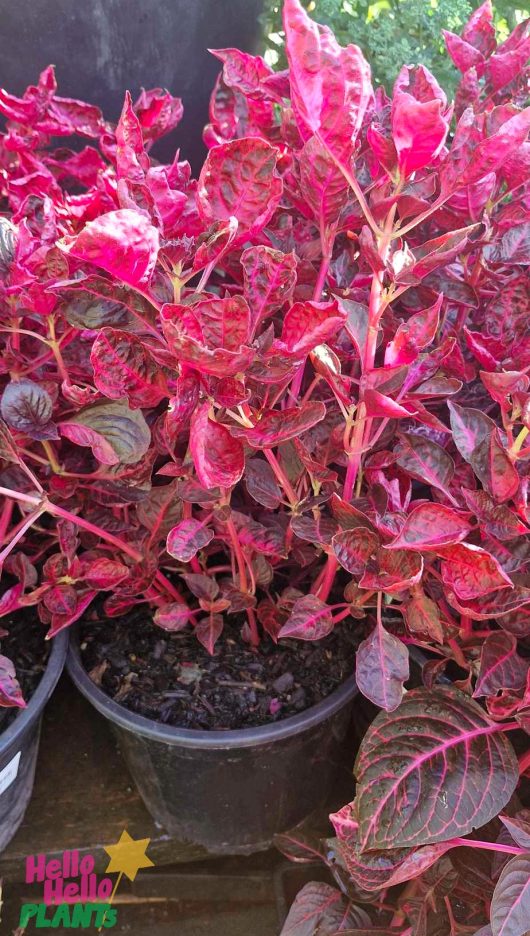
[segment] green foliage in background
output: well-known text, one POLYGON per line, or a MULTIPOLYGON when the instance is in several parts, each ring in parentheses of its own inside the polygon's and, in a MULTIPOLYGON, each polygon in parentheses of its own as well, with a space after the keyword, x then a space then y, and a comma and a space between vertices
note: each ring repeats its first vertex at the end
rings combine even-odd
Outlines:
MULTIPOLYGON (((371 65, 375 81, 384 84, 389 90, 403 63, 412 64, 422 63, 430 69, 448 92, 454 91, 459 76, 446 53, 441 29, 459 33, 473 10, 481 4, 475 0, 384 0, 369 3, 364 0, 302 0, 312 18, 331 27, 342 45, 353 42, 360 46, 371 65)), ((271 64, 285 65, 281 16, 281 0, 265 0, 264 22, 266 41, 266 59, 271 64)), ((518 22, 530 15, 530 6, 522 5, 516 0, 498 0, 495 4, 497 26, 502 40, 518 22)))

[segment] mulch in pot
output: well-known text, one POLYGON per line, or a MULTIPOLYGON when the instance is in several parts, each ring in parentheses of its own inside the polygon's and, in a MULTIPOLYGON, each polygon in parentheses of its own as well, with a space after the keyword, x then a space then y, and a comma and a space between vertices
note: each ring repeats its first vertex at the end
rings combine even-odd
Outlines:
POLYGON ((355 622, 339 624, 330 636, 316 643, 283 639, 278 646, 266 635, 256 652, 241 640, 240 628, 227 621, 212 658, 189 630, 170 634, 155 626, 145 610, 138 609, 121 618, 84 620, 81 629, 81 652, 84 665, 93 680, 108 695, 130 711, 164 724, 197 730, 234 730, 269 724, 300 713, 324 699, 353 674, 355 651, 358 640, 354 636, 355 622))

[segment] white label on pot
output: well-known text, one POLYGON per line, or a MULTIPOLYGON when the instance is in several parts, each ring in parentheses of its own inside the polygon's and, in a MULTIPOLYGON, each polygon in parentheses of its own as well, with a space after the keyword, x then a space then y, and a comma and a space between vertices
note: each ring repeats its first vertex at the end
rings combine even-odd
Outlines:
POLYGON ((0 771, 0 795, 13 783, 17 776, 21 754, 19 751, 12 760, 8 763, 4 769, 0 771))

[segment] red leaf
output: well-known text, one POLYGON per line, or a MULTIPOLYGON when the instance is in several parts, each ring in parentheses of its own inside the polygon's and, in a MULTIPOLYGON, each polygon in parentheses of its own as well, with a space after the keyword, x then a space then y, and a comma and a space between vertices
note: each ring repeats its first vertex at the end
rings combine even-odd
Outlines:
POLYGON ((370 561, 364 574, 359 584, 361 588, 380 591, 390 594, 398 593, 420 581, 423 571, 423 559, 419 553, 401 550, 391 551, 380 549, 377 553, 375 559, 370 561))
POLYGON ((504 505, 495 503, 486 492, 479 490, 469 490, 462 488, 462 492, 469 510, 474 513, 485 533, 502 541, 513 539, 530 533, 530 529, 524 524, 514 512, 504 505))
POLYGON ((447 50, 456 67, 463 73, 467 72, 471 67, 480 65, 485 61, 482 53, 472 45, 464 40, 459 36, 447 30, 442 30, 447 50))
POLYGON ((475 47, 485 56, 490 55, 496 47, 496 34, 493 16, 493 12, 491 0, 485 0, 477 9, 473 11, 462 32, 463 39, 475 47))
POLYGON ((273 349, 301 360, 318 345, 324 343, 339 332, 344 322, 344 315, 340 313, 337 301, 327 302, 298 302, 293 304, 284 317, 281 338, 274 343, 273 349))
POLYGON ((83 561, 83 581, 92 589, 111 590, 130 575, 130 570, 127 566, 118 561, 101 557, 86 564, 83 561))
POLYGON ((105 327, 98 334, 92 347, 90 359, 94 372, 94 381, 96 386, 105 396, 115 400, 127 398, 132 409, 156 406, 163 398, 168 396, 165 377, 156 361, 151 356, 142 341, 129 333, 105 327))
POLYGON ((401 702, 404 691, 404 683, 409 677, 409 657, 407 648, 399 639, 389 633, 381 624, 377 624, 370 636, 361 643, 356 653, 356 681, 361 692, 373 703, 388 712, 393 711, 401 702))
POLYGON ((208 545, 214 537, 214 532, 203 524, 192 518, 183 520, 169 531, 166 545, 167 551, 170 555, 182 562, 189 562, 197 553, 201 549, 208 545))
POLYGON ((500 436, 499 429, 495 429, 488 437, 483 439, 474 451, 471 462, 473 469, 478 477, 496 502, 502 503, 514 497, 519 487, 519 475, 504 446, 500 436))
POLYGON ((379 545, 379 538, 374 532, 362 527, 344 530, 334 535, 332 541, 333 551, 341 566, 354 576, 362 575, 369 560, 379 545))
POLYGON ((321 639, 329 634, 333 629, 334 624, 330 607, 313 595, 306 595, 296 601, 290 616, 279 632, 278 638, 295 638, 312 641, 321 639))
POLYGON ((209 403, 204 403, 195 412, 192 417, 190 427, 190 449, 197 474, 201 483, 205 488, 210 489, 217 487, 231 487, 239 481, 243 474, 245 462, 243 446, 239 440, 233 436, 225 426, 210 418, 209 414, 210 408, 209 403))
POLYGON ((482 548, 471 544, 461 543, 453 545, 440 547, 435 550, 442 559, 442 576, 444 583, 454 590, 457 596, 464 601, 482 597, 488 593, 513 586, 511 579, 506 574, 498 562, 492 555, 482 548))
POLYGON ((409 434, 403 437, 396 451, 398 455, 397 464, 410 475, 418 480, 431 485, 449 495, 448 489, 454 474, 454 464, 451 458, 443 448, 426 438, 416 435, 409 434))
POLYGON ((241 263, 244 275, 244 294, 251 311, 252 327, 254 331, 261 322, 276 312, 283 304, 291 299, 296 281, 296 270, 297 262, 294 252, 286 254, 263 245, 246 248, 241 255, 241 263))
POLYGON ((482 647, 479 671, 473 697, 494 696, 501 690, 519 690, 525 688, 530 662, 521 658, 517 652, 517 639, 511 634, 500 631, 491 634, 486 639, 482 647))
POLYGON ((232 426, 231 431, 236 438, 243 438, 252 448, 271 448, 297 437, 324 419, 326 414, 326 409, 323 403, 316 401, 302 404, 298 407, 282 410, 265 410, 259 421, 253 428, 236 427, 232 426))
POLYGON ((525 142, 530 128, 530 106, 507 120, 498 130, 489 137, 478 144, 473 153, 472 158, 460 176, 457 183, 460 187, 480 179, 491 172, 499 170, 506 158, 512 155, 515 149, 525 142))
POLYGON ((283 187, 281 179, 276 170, 278 151, 264 140, 256 138, 246 138, 217 146, 210 150, 200 174, 197 193, 197 203, 202 218, 208 224, 233 217, 237 219, 239 227, 234 243, 242 243, 250 237, 255 237, 267 225, 279 204, 283 187))
POLYGON ((391 419, 410 418, 411 412, 407 409, 389 397, 376 390, 370 389, 366 389, 364 396, 364 400, 367 415, 373 417, 386 418, 391 419))
POLYGON ((407 627, 410 633, 424 639, 427 638, 441 644, 444 642, 444 632, 439 611, 436 603, 420 590, 419 594, 414 593, 411 599, 401 606, 407 627))
POLYGON ((134 287, 148 285, 158 256, 159 244, 158 230, 153 227, 145 215, 131 209, 122 209, 109 212, 88 223, 77 237, 66 239, 58 245, 73 257, 95 265, 114 275, 117 279, 134 287))
POLYGON ((425 503, 417 506, 407 517, 397 537, 384 548, 391 549, 404 549, 427 550, 440 546, 457 543, 464 539, 471 532, 472 526, 454 510, 441 504, 431 503, 425 503))

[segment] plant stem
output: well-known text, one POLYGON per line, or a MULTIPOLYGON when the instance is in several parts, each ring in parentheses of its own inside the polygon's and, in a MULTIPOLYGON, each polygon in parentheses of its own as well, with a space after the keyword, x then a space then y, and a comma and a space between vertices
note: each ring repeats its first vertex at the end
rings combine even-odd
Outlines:
POLYGON ((19 528, 8 544, 0 553, 0 571, 4 561, 19 540, 23 537, 26 532, 33 524, 46 510, 42 507, 41 507, 28 516, 26 520, 19 528))
POLYGON ((286 496, 291 506, 294 507, 298 504, 298 498, 290 482, 271 449, 263 449, 265 456, 286 496))
MULTIPOLYGON (((248 583, 245 560, 241 547, 237 532, 232 517, 226 521, 226 526, 229 533, 238 569, 240 590, 244 593, 248 593, 248 583)), ((253 609, 247 609, 247 616, 249 625, 251 640, 251 645, 255 647, 259 646, 260 639, 256 621, 253 609)))
POLYGON ((455 838, 450 840, 450 844, 455 847, 460 846, 483 849, 515 855, 527 854, 527 850, 516 846, 505 845, 500 843, 495 843, 469 839, 463 838, 455 838))

